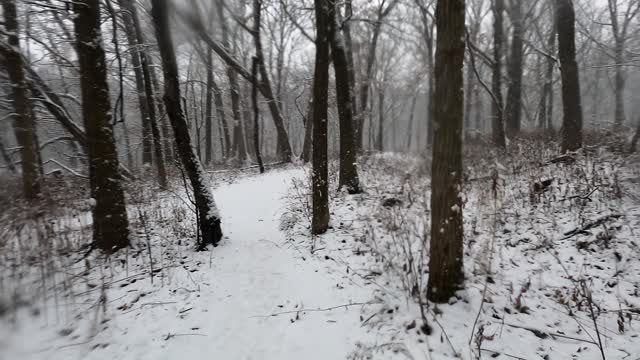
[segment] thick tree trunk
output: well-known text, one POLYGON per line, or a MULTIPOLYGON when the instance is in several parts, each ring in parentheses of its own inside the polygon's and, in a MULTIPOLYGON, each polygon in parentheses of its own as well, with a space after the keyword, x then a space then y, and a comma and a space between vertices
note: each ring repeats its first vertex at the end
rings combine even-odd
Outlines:
POLYGON ((147 142, 153 140, 153 150, 155 157, 159 185, 163 188, 167 186, 167 177, 162 140, 158 126, 156 112, 154 93, 146 54, 142 47, 144 43, 144 39, 138 17, 136 5, 131 1, 123 0, 119 0, 120 7, 124 10, 123 17, 127 39, 129 43, 132 62, 134 72, 140 110, 143 121, 143 161, 146 165, 148 156, 147 142))
MULTIPOLYGON (((347 65, 350 90, 352 114, 353 122, 352 126, 354 133, 354 146, 356 146, 356 152, 361 149, 357 148, 359 139, 358 126, 357 121, 358 117, 357 108, 358 110, 357 98, 355 69, 353 55, 353 44, 351 32, 351 21, 344 21, 336 9, 339 23, 342 24, 342 32, 344 36, 344 43, 347 60, 347 65)), ((345 0, 345 13, 347 18, 351 19, 353 13, 352 4, 352 0, 345 0)))
POLYGON ((36 129, 34 119, 32 115, 32 106, 30 98, 28 84, 26 80, 20 48, 16 5, 14 0, 2 0, 2 4, 8 41, 10 48, 3 51, 4 61, 11 85, 12 90, 11 99, 15 112, 14 116, 13 127, 17 143, 20 148, 23 190, 25 198, 29 200, 36 200, 41 194, 41 186, 42 178, 38 168, 39 149, 36 139, 36 129))
POLYGON ((434 137, 432 171, 431 220, 431 233, 429 271, 427 294, 429 300, 436 302, 447 302, 463 284, 464 277, 463 268, 462 181, 462 135, 464 98, 463 89, 463 65, 465 49, 465 0, 438 0, 436 11, 437 36, 435 94, 436 101, 434 105, 434 137))
POLYGON ((326 232, 329 222, 328 189, 328 165, 327 150, 328 116, 328 91, 330 54, 329 56, 330 23, 334 9, 330 5, 328 0, 315 0, 317 34, 316 39, 316 52, 313 91, 313 124, 312 185, 312 234, 320 234, 326 232))
POLYGON ((367 115, 368 110, 369 94, 375 61, 377 44, 382 24, 380 18, 374 25, 372 39, 369 45, 366 60, 366 69, 365 76, 362 80, 360 91, 360 108, 358 112, 356 124, 357 124, 357 128, 356 133, 358 137, 357 140, 357 148, 360 153, 363 149, 363 138, 362 134, 364 126, 364 120, 367 115))
POLYGON ((560 58, 562 82, 563 113, 562 139, 561 144, 562 152, 574 151, 582 147, 582 128, 583 118, 581 103, 579 77, 578 66, 576 61, 575 30, 575 14, 572 0, 556 0, 556 5, 559 58, 560 58))
POLYGON ((181 97, 180 92, 178 67, 173 46, 167 8, 167 0, 152 0, 152 16, 161 57, 164 76, 165 92, 164 99, 166 109, 174 131, 179 156, 192 186, 198 215, 198 221, 202 238, 198 247, 201 251, 209 244, 217 245, 222 237, 220 217, 201 164, 194 152, 188 130, 187 123, 180 102, 181 97))
POLYGON ((87 138, 87 153, 89 160, 89 171, 91 194, 95 204, 92 209, 93 219, 93 232, 94 246, 108 253, 128 246, 128 221, 123 190, 121 184, 121 178, 118 168, 119 164, 111 122, 111 108, 107 78, 107 67, 101 42, 100 23, 100 5, 98 0, 78 0, 73 3, 76 45, 80 70, 80 83, 82 91, 83 115, 87 138))
POLYGON ((494 0, 493 6, 494 20, 494 63, 492 77, 492 92, 493 96, 492 107, 492 139, 495 146, 502 150, 506 150, 506 144, 504 126, 504 116, 502 96, 502 64, 503 24, 504 0, 494 0))
POLYGON ((329 19, 331 49, 334 67, 336 90, 336 98, 339 118, 340 136, 340 155, 339 188, 345 188, 349 194, 353 194, 361 192, 358 178, 354 128, 353 119, 352 87, 346 46, 341 31, 340 33, 338 18, 338 10, 336 6, 335 0, 330 0, 329 5, 333 11, 334 17, 329 19))
POLYGON ((509 79, 510 81, 507 93, 506 112, 506 132, 509 137, 517 135, 521 128, 522 108, 522 86, 524 53, 524 44, 523 39, 524 33, 521 0, 512 1, 511 10, 511 18, 513 26, 513 34, 511 46, 511 60, 509 64, 509 79))

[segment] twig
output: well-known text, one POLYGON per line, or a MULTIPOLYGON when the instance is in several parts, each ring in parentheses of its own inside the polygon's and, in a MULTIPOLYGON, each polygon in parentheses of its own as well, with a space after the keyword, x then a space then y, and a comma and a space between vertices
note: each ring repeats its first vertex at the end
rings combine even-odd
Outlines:
POLYGON ((378 304, 381 302, 362 302, 360 303, 352 303, 339 305, 325 308, 311 309, 300 309, 288 311, 279 312, 266 315, 259 315, 251 316, 251 318, 266 318, 286 314, 305 312, 322 312, 334 310, 340 308, 347 308, 351 306, 366 305, 378 304))

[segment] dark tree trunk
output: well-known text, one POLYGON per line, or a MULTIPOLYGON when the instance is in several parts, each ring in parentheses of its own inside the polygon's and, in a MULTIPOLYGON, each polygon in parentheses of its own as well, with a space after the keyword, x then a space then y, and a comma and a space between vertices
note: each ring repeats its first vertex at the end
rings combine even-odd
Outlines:
POLYGON ((463 284, 464 277, 463 268, 463 235, 462 212, 462 135, 464 98, 463 89, 463 65, 465 49, 465 0, 438 0, 436 11, 436 24, 438 33, 436 47, 435 96, 438 100, 434 104, 434 137, 432 171, 431 220, 431 235, 429 269, 427 292, 428 299, 435 302, 447 302, 463 284))
POLYGON ((118 168, 119 164, 111 122, 111 108, 107 78, 107 70, 104 51, 100 42, 100 4, 98 0, 78 0, 73 3, 77 54, 80 68, 80 83, 82 91, 83 115, 87 138, 87 153, 89 160, 89 171, 91 195, 95 202, 92 209, 93 219, 93 232, 94 246, 108 253, 128 246, 128 221, 123 190, 121 184, 121 178, 118 168))
POLYGON ((348 58, 344 40, 339 28, 338 17, 338 10, 336 6, 335 0, 330 0, 329 5, 332 10, 333 18, 329 19, 331 49, 333 60, 336 88, 336 98, 339 118, 340 136, 340 155, 339 188, 345 188, 349 194, 353 194, 361 192, 358 178, 354 128, 353 119, 352 86, 350 82, 351 77, 350 75, 348 58))
MULTIPOLYGON (((344 21, 336 9, 339 23, 343 24, 342 29, 344 36, 344 43, 347 60, 350 91, 351 98, 352 118, 352 126, 354 134, 354 145, 356 148, 356 152, 361 150, 357 148, 359 139, 358 126, 355 120, 359 118, 357 112, 358 107, 357 102, 355 69, 353 55, 353 50, 351 30, 351 21, 344 21)), ((345 13, 347 18, 351 19, 353 13, 352 4, 352 0, 345 0, 345 13)))
MULTIPOLYGON (((162 143, 163 141, 158 127, 154 93, 146 52, 141 48, 145 41, 139 21, 136 6, 132 1, 123 0, 119 0, 120 7, 124 10, 123 16, 127 39, 131 48, 132 65, 134 69, 136 84, 141 115, 143 119, 143 129, 146 125, 151 132, 150 137, 153 141, 153 150, 155 157, 159 184, 163 188, 167 186, 167 179, 165 159, 162 143)), ((146 144, 147 140, 143 140, 143 154, 146 154, 146 144)), ((142 134, 145 138, 149 137, 145 129, 142 134)))
POLYGON ((316 52, 313 91, 313 137, 312 170, 312 234, 320 234, 326 232, 329 222, 328 189, 328 162, 327 153, 328 111, 328 90, 330 57, 329 52, 330 22, 333 18, 334 9, 330 5, 328 0, 315 0, 316 22, 316 52))
POLYGON ((492 107, 492 139, 495 146, 502 150, 506 149, 506 144, 504 126, 504 116, 502 96, 502 64, 503 24, 504 0, 494 0, 493 6, 494 20, 494 63, 492 77, 492 92, 493 96, 492 107))
MULTIPOLYGON (((251 94, 254 116, 254 129, 253 138, 255 151, 260 173, 264 173, 265 169, 264 168, 262 157, 260 150, 259 121, 259 113, 258 100, 257 98, 258 94, 258 90, 256 85, 254 84, 252 88, 252 94, 251 94)), ((258 74, 259 60, 254 57, 252 67, 252 73, 255 78, 258 74)))
POLYGON ((522 86, 524 53, 524 44, 523 39, 524 33, 521 0, 514 0, 511 6, 511 18, 513 26, 513 34, 511 46, 511 60, 509 64, 509 79, 510 81, 507 93, 506 114, 506 132, 509 137, 515 136, 521 130, 522 106, 522 86))
POLYGON ((169 23, 167 4, 167 0, 152 0, 152 16, 161 57, 164 76, 165 92, 164 96, 165 106, 174 131, 179 156, 192 186, 198 215, 198 221, 202 237, 201 242, 197 245, 201 251, 209 244, 216 246, 222 237, 221 223, 214 199, 212 195, 201 164, 193 150, 185 117, 180 102, 181 97, 180 92, 178 67, 175 55, 169 23))
POLYGON ((576 61, 575 30, 575 14, 572 0, 556 0, 557 27, 558 37, 558 45, 561 68, 562 86, 563 111, 562 139, 561 144, 562 152, 574 151, 582 147, 582 129, 583 117, 581 103, 579 77, 578 66, 576 61))
POLYGON ((16 5, 14 0, 2 0, 2 4, 9 47, 3 53, 5 64, 12 90, 11 99, 15 112, 14 116, 13 127, 17 143, 20 148, 20 153, 22 172, 23 192, 26 199, 35 201, 41 194, 41 186, 42 178, 38 168, 39 149, 36 139, 36 133, 35 120, 32 116, 32 106, 30 98, 28 84, 26 80, 20 48, 16 5))

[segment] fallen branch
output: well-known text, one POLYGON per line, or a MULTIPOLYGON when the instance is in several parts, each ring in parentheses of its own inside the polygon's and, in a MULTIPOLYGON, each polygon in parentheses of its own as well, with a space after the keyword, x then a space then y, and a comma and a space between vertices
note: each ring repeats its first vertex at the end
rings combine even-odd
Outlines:
POLYGON ((259 315, 251 316, 251 318, 265 318, 272 317, 280 315, 296 313, 307 312, 324 312, 333 310, 341 308, 345 308, 346 309, 352 306, 362 306, 367 305, 378 304, 381 302, 362 302, 360 303, 354 303, 344 304, 326 308, 310 309, 300 309, 288 311, 279 312, 266 315, 259 315))

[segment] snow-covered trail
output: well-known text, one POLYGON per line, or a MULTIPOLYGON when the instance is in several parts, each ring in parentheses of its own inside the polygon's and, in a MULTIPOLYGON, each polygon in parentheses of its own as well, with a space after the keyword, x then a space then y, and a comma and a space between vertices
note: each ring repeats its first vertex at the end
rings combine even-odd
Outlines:
POLYGON ((215 189, 214 194, 222 215, 225 240, 210 253, 186 254, 200 261, 201 265, 193 273, 179 267, 170 280, 161 287, 156 284, 152 290, 139 282, 122 289, 114 289, 109 298, 114 299, 128 291, 147 292, 130 311, 116 310, 121 300, 108 307, 106 322, 93 338, 86 337, 97 326, 90 320, 96 311, 88 311, 83 320, 69 322, 79 336, 72 340, 58 335, 55 329, 27 326, 14 334, 9 353, 24 358, 51 359, 167 359, 310 360, 345 359, 365 332, 361 327, 359 306, 299 314, 295 312, 274 316, 268 314, 305 309, 317 309, 370 300, 371 292, 349 284, 338 274, 329 273, 325 264, 310 257, 306 248, 299 253, 286 242, 285 234, 279 230, 280 215, 285 209, 283 196, 290 188, 292 178, 304 175, 301 170, 271 171, 265 175, 243 179, 236 183, 215 189), (30 340, 27 332, 38 331, 30 340))

